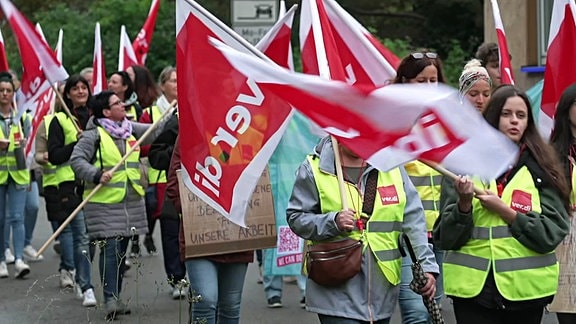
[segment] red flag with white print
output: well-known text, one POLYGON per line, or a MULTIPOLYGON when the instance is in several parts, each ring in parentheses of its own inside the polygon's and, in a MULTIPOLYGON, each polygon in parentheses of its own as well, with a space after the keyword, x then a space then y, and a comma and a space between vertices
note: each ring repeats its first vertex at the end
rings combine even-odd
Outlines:
POLYGON ((514 80, 512 67, 510 59, 510 55, 508 49, 507 41, 503 25, 497 0, 491 0, 492 7, 498 41, 499 55, 499 62, 501 78, 501 84, 510 84, 515 85, 514 80))
POLYGON ((547 138, 550 136, 554 123, 553 119, 555 114, 557 103, 563 91, 570 85, 576 81, 576 64, 574 64, 574 58, 576 58, 576 6, 574 0, 555 0, 553 6, 550 28, 548 47, 541 102, 541 109, 539 113, 539 129, 543 137, 547 138))
POLYGON ((120 37, 119 56, 118 71, 125 71, 128 67, 139 64, 137 58, 124 25, 121 25, 120 37))
POLYGON ((95 29, 95 38, 93 60, 92 90, 92 94, 97 94, 101 92, 106 89, 106 75, 104 59, 100 28, 99 22, 97 22, 95 29))
POLYGON ((152 38, 160 5, 160 0, 152 0, 150 10, 147 18, 143 26, 135 39, 132 44, 133 49, 135 54, 136 60, 140 65, 144 65, 148 53, 152 38))
POLYGON ((6 53, 5 48, 5 44, 3 36, 0 30, 0 71, 8 71, 9 69, 9 67, 6 53))
POLYGON ((281 15, 279 20, 275 24, 257 44, 256 48, 265 54, 269 58, 277 64, 294 71, 293 60, 291 42, 290 43, 294 15, 297 8, 298 7, 294 6, 288 11, 281 15))
POLYGON ((391 85, 373 90, 352 86, 340 81, 327 80, 314 76, 289 72, 274 65, 266 64, 250 56, 233 49, 219 41, 211 39, 212 43, 223 53, 234 69, 250 77, 263 92, 275 94, 288 102, 357 154, 379 169, 385 171, 413 160, 422 159, 437 162, 456 173, 476 175, 485 179, 493 179, 500 175, 516 157, 518 147, 501 133, 492 127, 467 103, 461 104, 457 91, 445 85, 429 86, 410 84, 391 85))
POLYGON ((178 94, 183 181, 190 190, 217 211, 238 225, 245 226, 245 212, 253 190, 275 148, 279 142, 292 114, 290 105, 267 91, 262 91, 254 81, 235 70, 217 50, 209 44, 209 37, 214 37, 237 49, 252 55, 258 55, 260 64, 273 64, 270 60, 195 2, 188 0, 176 0, 176 22, 177 30, 176 53, 178 76, 187 82, 178 84, 178 94))
POLYGON ((364 85, 378 87, 386 85, 396 76, 396 69, 401 60, 387 48, 347 12, 334 0, 323 0, 327 20, 330 25, 340 58, 346 73, 348 84, 364 85))
MULTIPOLYGON (((32 160, 35 149, 35 140, 38 128, 45 116, 54 110, 56 100, 56 96, 53 87, 47 88, 39 95, 32 108, 27 111, 32 117, 30 134, 26 143, 25 152, 28 161, 32 160)), ((57 44, 54 52, 58 62, 62 62, 63 29, 59 29, 57 44)), ((41 27, 39 23, 34 27, 45 42, 46 40, 41 27)), ((24 112, 21 109, 18 116, 24 112)))
POLYGON ((22 99, 18 104, 20 111, 30 110, 34 110, 37 101, 42 93, 54 83, 68 78, 68 74, 63 66, 57 59, 55 54, 29 21, 25 18, 9 0, 0 0, 0 4, 11 27, 16 38, 22 62, 23 72, 21 83, 22 99))

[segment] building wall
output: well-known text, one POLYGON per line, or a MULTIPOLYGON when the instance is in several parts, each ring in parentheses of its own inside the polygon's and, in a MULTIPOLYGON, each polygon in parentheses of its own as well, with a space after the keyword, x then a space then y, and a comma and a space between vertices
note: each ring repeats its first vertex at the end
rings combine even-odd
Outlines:
MULTIPOLYGON (((508 43, 508 48, 512 58, 512 64, 515 81, 517 86, 525 91, 543 78, 543 73, 532 73, 528 74, 520 71, 521 66, 534 66, 539 65, 538 59, 537 40, 538 35, 537 16, 537 0, 498 0, 501 16, 508 43)), ((484 0, 484 36, 485 42, 497 42, 496 32, 490 0, 484 0)))

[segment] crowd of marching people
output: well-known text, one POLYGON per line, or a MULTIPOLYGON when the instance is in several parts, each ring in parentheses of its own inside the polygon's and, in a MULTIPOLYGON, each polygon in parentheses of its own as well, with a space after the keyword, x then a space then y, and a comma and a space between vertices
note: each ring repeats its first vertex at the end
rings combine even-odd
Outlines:
MULTIPOLYGON (((549 145, 539 135, 527 95, 512 85, 500 85, 497 63, 498 51, 494 44, 484 44, 464 67, 459 80, 460 101, 475 107, 488 123, 518 145, 519 155, 506 172, 490 183, 464 175, 450 177, 417 160, 387 172, 378 171, 348 148, 327 137, 321 140, 296 172, 296 179, 286 212, 287 221, 293 231, 308 242, 309 251, 318 251, 327 243, 364 241, 364 247, 354 252, 353 244, 342 248, 360 256, 359 268, 345 279, 319 276, 316 268, 305 265, 310 278, 300 275, 297 279, 302 295, 301 306, 317 314, 321 323, 389 323, 397 301, 404 323, 435 323, 435 308, 428 305, 434 300, 437 314, 444 296, 451 298, 458 323, 540 323, 545 307, 552 302, 558 286, 559 267, 554 251, 571 229, 569 215, 574 203, 574 146, 576 85, 567 88, 559 102, 553 136, 549 145), (405 234, 423 271, 424 282, 415 288, 412 257, 401 255, 398 248, 405 234), (343 208, 336 180, 336 159, 341 162, 348 208, 343 208)), ((24 113, 18 121, 13 103, 19 82, 12 72, 0 72, 0 206, 0 270, 0 278, 10 277, 9 263, 15 278, 26 278, 43 259, 31 244, 39 206, 39 186, 46 205, 47 217, 54 230, 67 224, 58 236, 60 288, 73 288, 85 308, 99 304, 92 281, 92 261, 99 248, 98 270, 103 290, 102 303, 108 320, 132 312, 121 296, 123 275, 130 267, 129 259, 141 256, 140 237, 148 254, 158 254, 152 235, 157 221, 160 225, 165 270, 173 299, 196 295, 189 319, 204 319, 209 323, 239 321, 242 292, 248 264, 254 261, 253 251, 247 251, 185 259, 180 196, 176 172, 180 167, 179 122, 176 107, 177 93, 176 69, 169 66, 160 73, 157 84, 145 66, 134 66, 111 74, 107 89, 93 96, 90 68, 70 77, 60 88, 64 100, 43 120, 36 134, 34 161, 26 161, 23 150, 30 133, 30 116, 24 113), (87 202, 69 223, 65 221, 86 198, 87 202), (138 142, 154 122, 157 126, 150 135, 138 142)), ((402 59, 393 83, 444 83, 442 63, 437 54, 423 49, 402 59)), ((268 308, 281 307, 282 276, 262 277, 268 308)), ((560 324, 574 322, 574 314, 558 313, 560 324)))
MULTIPOLYGON (((570 215, 576 201, 575 186, 576 84, 564 90, 556 111, 554 131, 549 144, 539 134, 531 104, 525 93, 513 85, 500 84, 497 44, 482 44, 475 57, 464 66, 459 81, 459 98, 462 105, 473 106, 486 122, 518 147, 518 156, 498 178, 489 182, 470 175, 452 175, 425 161, 413 161, 383 173, 333 137, 322 138, 297 169, 293 190, 284 214, 292 231, 307 242, 302 275, 295 278, 301 295, 300 306, 316 314, 321 323, 389 323, 398 302, 403 323, 440 323, 442 298, 451 298, 457 323, 541 323, 545 308, 557 295, 559 274, 574 264, 559 264, 554 252, 572 229, 570 215)), ((182 160, 177 103, 177 69, 168 65, 156 80, 145 66, 134 65, 108 75, 107 89, 93 95, 92 72, 88 67, 59 85, 63 100, 43 119, 34 136, 29 113, 18 114, 14 101, 19 85, 16 75, 7 70, 0 73, 0 278, 27 278, 44 259, 32 245, 41 195, 45 202, 46 214, 54 232, 58 231, 59 287, 73 289, 84 308, 102 305, 108 321, 131 313, 130 305, 122 298, 123 278, 131 266, 130 259, 142 256, 141 243, 149 255, 159 254, 152 234, 159 223, 164 269, 174 299, 188 298, 190 323, 239 323, 241 300, 248 264, 254 261, 254 250, 186 258, 178 176, 182 160), (92 265, 96 254, 102 296, 97 296, 92 278, 92 265), (29 141, 34 141, 34 157, 28 160, 24 149, 29 141)), ((390 84, 431 84, 446 83, 439 55, 423 48, 403 57, 390 84)), ((283 278, 267 273, 262 279, 268 308, 281 307, 283 278)), ((575 314, 557 313, 560 324, 576 322, 575 314)))

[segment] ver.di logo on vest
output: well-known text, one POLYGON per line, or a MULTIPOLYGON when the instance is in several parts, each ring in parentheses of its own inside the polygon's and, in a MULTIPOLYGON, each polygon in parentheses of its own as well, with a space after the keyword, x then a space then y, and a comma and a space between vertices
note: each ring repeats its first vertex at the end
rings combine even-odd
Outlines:
POLYGON ((382 205, 386 205, 397 204, 399 203, 399 198, 396 189, 394 185, 388 185, 390 186, 377 187, 382 205))
POLYGON ((518 212, 525 213, 530 212, 532 209, 532 205, 531 194, 520 190, 514 190, 512 194, 511 204, 510 207, 514 210, 518 212))

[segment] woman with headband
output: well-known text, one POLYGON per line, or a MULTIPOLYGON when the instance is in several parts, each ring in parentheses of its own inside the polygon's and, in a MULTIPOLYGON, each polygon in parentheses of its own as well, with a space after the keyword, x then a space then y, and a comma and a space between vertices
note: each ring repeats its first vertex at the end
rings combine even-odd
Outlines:
POLYGON ((476 59, 472 59, 466 64, 462 73, 459 79, 459 90, 462 98, 467 98, 470 102, 479 112, 483 112, 491 96, 491 79, 486 69, 482 66, 480 61, 476 59))

